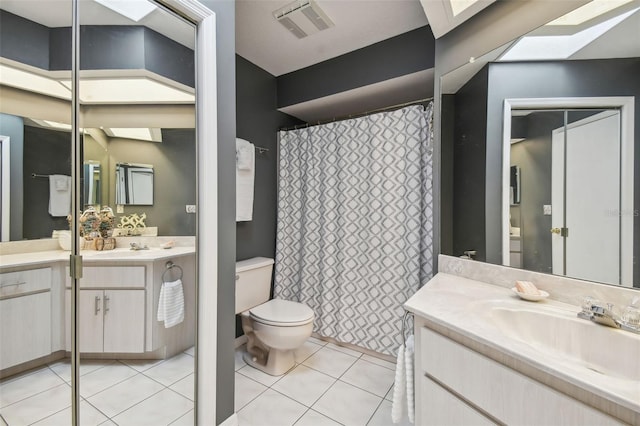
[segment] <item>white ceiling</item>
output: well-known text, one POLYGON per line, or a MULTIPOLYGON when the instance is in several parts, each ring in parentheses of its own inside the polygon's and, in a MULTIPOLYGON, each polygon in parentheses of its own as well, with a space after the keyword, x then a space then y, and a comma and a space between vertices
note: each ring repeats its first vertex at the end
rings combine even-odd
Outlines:
POLYGON ((419 0, 317 0, 316 2, 334 22, 335 26, 304 38, 298 39, 273 18, 272 12, 292 2, 289 0, 236 0, 236 53, 275 76, 298 70, 427 25, 427 19, 419 0))

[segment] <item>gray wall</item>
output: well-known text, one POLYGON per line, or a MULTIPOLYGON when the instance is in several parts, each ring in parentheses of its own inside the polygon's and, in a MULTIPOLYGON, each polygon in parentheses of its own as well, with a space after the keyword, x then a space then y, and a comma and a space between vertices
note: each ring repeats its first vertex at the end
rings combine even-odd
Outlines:
MULTIPOLYGON (((195 215, 186 213, 185 205, 190 204, 196 204, 196 170, 195 129, 162 129, 163 143, 136 141, 125 139, 112 139, 109 143, 108 149, 110 166, 108 171, 110 184, 115 186, 115 163, 122 162, 150 164, 154 166, 154 204, 150 206, 124 206, 124 214, 140 213, 147 213, 146 226, 158 226, 158 235, 195 235, 196 231, 195 215)), ((115 191, 111 190, 108 205, 115 206, 115 191)))
POLYGON ((236 226, 236 236, 237 240, 236 253, 237 261, 258 256, 274 258, 275 248, 277 197, 277 133, 280 128, 303 123, 298 120, 276 110, 276 78, 264 70, 240 56, 236 56, 236 114, 237 137, 245 139, 258 146, 268 148, 269 152, 262 154, 256 153, 256 159, 253 220, 248 222, 238 222, 236 226))
POLYGON ((35 173, 47 175, 52 174, 71 175, 71 150, 72 140, 70 132, 56 131, 28 126, 24 126, 24 139, 23 180, 24 184, 23 237, 27 239, 50 238, 53 229, 61 230, 70 229, 66 217, 53 217, 48 214, 49 192, 49 178, 32 178, 30 173, 35 173))
POLYGON ((521 202, 519 206, 511 207, 512 224, 521 228, 523 251, 523 268, 532 271, 552 273, 551 232, 551 216, 543 216, 543 204, 551 204, 551 185, 552 131, 562 126, 564 122, 564 114, 562 111, 533 113, 519 120, 524 123, 524 133, 520 132, 516 135, 526 139, 511 146, 511 165, 521 166, 521 202))
MULTIPOLYGON (((442 195, 452 197, 453 212, 452 241, 453 255, 461 255, 467 250, 477 250, 476 260, 485 260, 486 256, 485 247, 486 236, 484 231, 485 215, 484 205, 485 191, 484 183, 486 171, 485 167, 486 125, 486 108, 488 72, 486 66, 472 78, 455 96, 454 122, 448 122, 449 126, 455 125, 452 133, 450 129, 446 130, 453 134, 453 169, 452 173, 453 193, 442 195)), ((443 146, 446 140, 443 136, 443 146)), ((452 142, 446 141, 447 145, 452 142)))
POLYGON ((278 77, 277 82, 278 97, 277 104, 279 108, 315 99, 412 73, 433 68, 435 43, 430 27, 425 26, 343 55, 278 77))
MULTIPOLYGON (((199 0, 216 14, 216 50, 217 84, 218 168, 218 274, 217 281, 218 295, 217 318, 217 371, 216 376, 217 390, 216 401, 198 400, 202 404, 216 404, 216 423, 220 424, 234 413, 234 348, 235 332, 234 328, 235 310, 235 249, 236 243, 235 220, 235 138, 236 134, 235 79, 235 2, 231 0, 199 0)), ((205 186, 199 191, 207 191, 205 186)))
POLYGON ((6 136, 10 137, 10 181, 11 185, 10 202, 10 241, 23 240, 23 188, 23 166, 24 144, 24 126, 22 117, 5 114, 0 113, 0 135, 6 136))

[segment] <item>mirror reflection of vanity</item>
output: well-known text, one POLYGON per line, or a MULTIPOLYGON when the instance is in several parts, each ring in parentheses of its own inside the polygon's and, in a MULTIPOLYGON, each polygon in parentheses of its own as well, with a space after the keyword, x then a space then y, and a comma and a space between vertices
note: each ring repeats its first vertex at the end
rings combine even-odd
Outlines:
POLYGON ((640 268, 637 259, 640 243, 638 168, 640 164, 639 100, 640 44, 636 29, 640 27, 640 1, 630 1, 580 22, 573 22, 571 16, 556 20, 490 51, 443 75, 440 81, 442 109, 443 180, 452 187, 452 197, 443 192, 444 203, 450 203, 452 214, 451 233, 443 232, 443 253, 458 256, 475 249, 478 260, 536 271, 631 287, 640 285, 640 268))

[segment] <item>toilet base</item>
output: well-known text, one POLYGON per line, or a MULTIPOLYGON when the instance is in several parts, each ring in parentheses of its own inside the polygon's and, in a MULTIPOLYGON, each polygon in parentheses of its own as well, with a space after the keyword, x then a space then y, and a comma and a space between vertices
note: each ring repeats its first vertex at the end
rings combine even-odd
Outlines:
POLYGON ((294 350, 280 350, 272 348, 267 353, 253 354, 246 352, 243 354, 243 358, 246 363, 251 366, 270 375, 277 376, 283 375, 293 368, 295 365, 294 350))

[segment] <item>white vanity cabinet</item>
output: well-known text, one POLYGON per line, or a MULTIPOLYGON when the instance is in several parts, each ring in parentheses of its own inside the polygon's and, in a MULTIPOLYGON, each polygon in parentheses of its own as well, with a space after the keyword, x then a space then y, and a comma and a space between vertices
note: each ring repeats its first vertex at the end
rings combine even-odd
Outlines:
MULTIPOLYGON (((145 351, 145 336, 146 266, 84 266, 83 277, 80 281, 79 302, 78 304, 80 351, 86 353, 141 353, 145 351)), ((69 287, 66 291, 66 334, 67 350, 70 350, 71 291, 69 287)), ((72 283, 67 278, 67 287, 72 283)))
POLYGON ((572 425, 584 424, 595 425, 617 425, 622 423, 611 417, 460 344, 424 326, 418 317, 416 323, 417 344, 416 349, 416 425, 450 425, 517 424, 526 425, 559 424, 572 425))
POLYGON ((52 268, 43 268, 9 272, 0 274, 0 339, 3 343, 0 347, 0 370, 39 358, 51 354, 52 348, 52 268))

